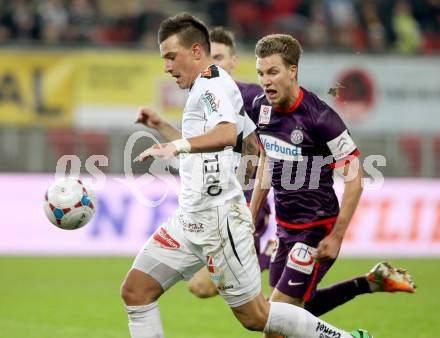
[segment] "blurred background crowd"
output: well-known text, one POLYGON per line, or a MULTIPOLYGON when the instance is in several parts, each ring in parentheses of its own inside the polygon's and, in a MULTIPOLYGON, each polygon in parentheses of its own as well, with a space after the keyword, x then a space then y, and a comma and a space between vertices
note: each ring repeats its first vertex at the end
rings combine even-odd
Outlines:
POLYGON ((431 54, 440 51, 440 0, 224 0, 124 0, 0 0, 0 44, 39 44, 60 46, 79 45, 136 47, 155 48, 157 27, 163 18, 180 10, 186 10, 204 19, 209 26, 225 26, 234 31, 241 45, 252 48, 258 38, 272 32, 283 32, 295 35, 306 49, 322 51, 346 51, 380 53, 387 52, 431 54))
MULTIPOLYGON (((105 154, 110 161, 103 171, 117 174, 124 172, 124 148, 130 135, 136 130, 133 120, 138 106, 145 105, 155 107, 169 120, 179 126, 186 96, 164 72, 157 45, 157 29, 162 19, 183 11, 189 12, 204 20, 209 27, 225 26, 235 33, 241 61, 233 75, 237 80, 256 82, 254 47, 257 40, 266 34, 277 32, 291 33, 303 44, 305 52, 300 65, 301 85, 313 91, 336 109, 348 125, 364 155, 379 154, 387 159, 380 169, 385 176, 404 177, 440 177, 440 58, 440 0, 129 0, 0 0, 0 172, 54 172, 58 158, 67 154, 78 154, 82 163, 93 154, 105 154), (337 98, 329 94, 335 86, 340 89, 337 98)), ((145 173, 145 167, 134 165, 133 171, 145 173)), ((137 144, 133 154, 139 153, 144 146, 137 144)))

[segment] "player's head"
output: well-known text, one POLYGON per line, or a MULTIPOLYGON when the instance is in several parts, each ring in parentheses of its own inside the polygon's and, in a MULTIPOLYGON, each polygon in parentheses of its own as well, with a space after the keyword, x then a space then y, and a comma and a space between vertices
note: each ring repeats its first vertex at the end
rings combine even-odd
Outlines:
POLYGON ((297 77, 298 65, 302 50, 301 46, 298 41, 289 35, 281 34, 272 34, 264 37, 258 41, 255 49, 256 59, 256 66, 259 80, 261 85, 264 89, 268 100, 274 105, 283 106, 288 103, 292 95, 293 90, 297 84, 297 77))
POLYGON ((165 71, 174 77, 180 88, 189 88, 197 76, 206 66, 207 60, 210 60, 210 43, 208 30, 202 22, 188 13, 183 13, 166 19, 161 23, 158 34, 161 55, 164 60, 165 71))
POLYGON ((226 30, 222 27, 216 27, 210 31, 211 49, 211 54, 215 64, 219 66, 231 74, 237 63, 238 59, 236 52, 235 39, 234 34, 230 31, 226 30))

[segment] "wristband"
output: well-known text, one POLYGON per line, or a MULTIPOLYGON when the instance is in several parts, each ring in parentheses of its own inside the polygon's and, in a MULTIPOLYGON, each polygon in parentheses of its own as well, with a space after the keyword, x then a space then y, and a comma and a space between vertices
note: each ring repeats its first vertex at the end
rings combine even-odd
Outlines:
POLYGON ((179 154, 182 153, 189 153, 191 150, 191 146, 188 140, 183 138, 170 142, 175 145, 176 149, 179 154))

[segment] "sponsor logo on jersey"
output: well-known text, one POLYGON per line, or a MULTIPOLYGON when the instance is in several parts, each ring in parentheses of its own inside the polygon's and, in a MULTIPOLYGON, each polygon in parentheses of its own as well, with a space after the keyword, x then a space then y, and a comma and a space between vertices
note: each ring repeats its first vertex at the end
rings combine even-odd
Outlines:
POLYGON ((179 218, 179 222, 182 224, 184 232, 185 231, 195 233, 199 233, 204 232, 204 225, 201 223, 191 223, 186 221, 182 214, 177 218, 179 218))
POLYGON ((347 129, 338 136, 330 141, 326 142, 335 160, 338 161, 346 157, 356 149, 356 146, 353 140, 349 135, 347 129))
POLYGON ((218 286, 218 289, 224 291, 229 289, 233 289, 234 287, 234 285, 230 284, 232 285, 226 285, 218 286))
POLYGON ((303 161, 302 152, 301 148, 284 141, 272 136, 268 135, 261 134, 260 139, 266 152, 269 157, 277 159, 293 161, 303 161))
POLYGON ((294 282, 289 279, 288 281, 288 285, 291 286, 296 286, 304 284, 304 282, 294 282))
POLYGON ((304 137, 303 133, 301 129, 296 129, 292 131, 291 136, 291 142, 296 145, 302 143, 304 137))
POLYGON ((311 255, 311 251, 315 249, 303 243, 297 242, 290 251, 287 262, 287 267, 301 272, 309 275, 312 273, 315 263, 315 262, 311 255))
POLYGON ((188 232, 195 233, 200 233, 204 232, 204 227, 202 223, 183 223, 183 230, 188 232))
POLYGON ((215 94, 208 90, 207 89, 203 95, 202 93, 201 100, 202 105, 204 108, 204 110, 208 116, 212 114, 214 112, 218 112, 220 101, 215 95, 215 94))
POLYGON ((262 105, 261 104, 259 117, 258 124, 269 124, 270 120, 272 107, 271 106, 263 105, 262 105))
POLYGON ((172 249, 176 249, 180 248, 180 243, 173 239, 164 228, 160 227, 155 233, 153 237, 154 240, 159 243, 162 247, 172 249))
POLYGON ((207 188, 207 193, 211 196, 217 196, 222 193, 222 189, 219 184, 220 182, 220 165, 217 153, 213 158, 205 158, 203 163, 204 177, 204 183, 207 188))

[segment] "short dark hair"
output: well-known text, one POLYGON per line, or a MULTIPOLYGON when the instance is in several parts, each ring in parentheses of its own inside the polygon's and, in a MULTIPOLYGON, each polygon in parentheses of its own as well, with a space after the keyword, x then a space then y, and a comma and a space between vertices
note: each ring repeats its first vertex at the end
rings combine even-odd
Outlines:
POLYGON ((223 44, 229 47, 232 53, 232 54, 236 54, 235 36, 234 36, 233 32, 230 31, 220 26, 213 28, 210 32, 210 38, 211 42, 222 44, 223 44))
POLYGON ((208 54, 210 54, 210 42, 208 29, 202 21, 193 16, 188 13, 182 13, 168 18, 161 22, 158 33, 158 40, 160 44, 171 36, 177 34, 181 45, 189 49, 194 43, 199 43, 208 54))
POLYGON ((298 66, 299 60, 302 53, 302 49, 300 43, 296 39, 289 35, 285 34, 272 34, 264 37, 259 40, 256 45, 255 51, 256 57, 262 58, 270 56, 276 54, 280 55, 285 65, 288 66, 294 65, 298 66))

